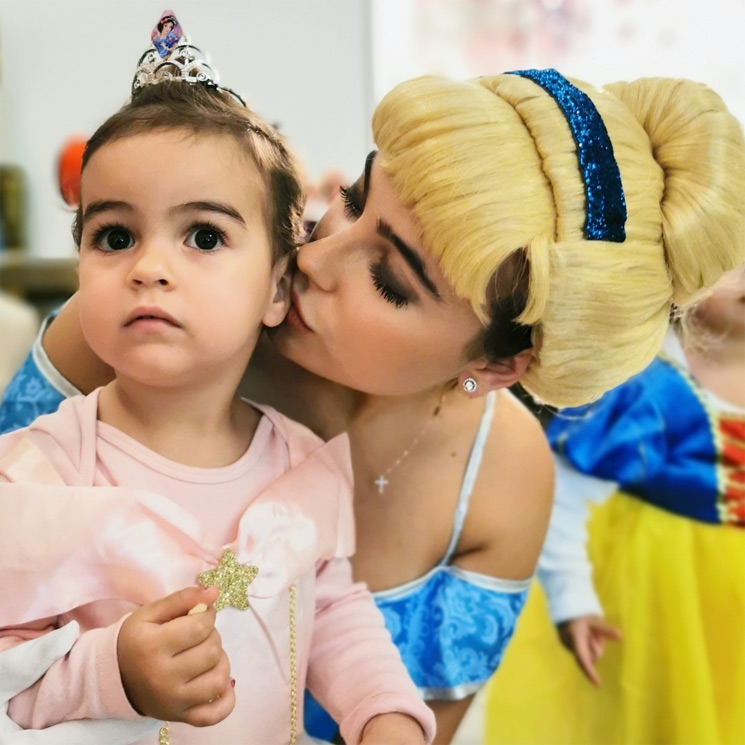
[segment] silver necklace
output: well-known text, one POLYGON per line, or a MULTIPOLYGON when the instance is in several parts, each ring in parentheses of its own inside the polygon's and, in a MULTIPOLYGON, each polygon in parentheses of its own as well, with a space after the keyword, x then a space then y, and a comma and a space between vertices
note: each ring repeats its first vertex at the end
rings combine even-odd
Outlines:
POLYGON ((447 391, 443 391, 431 417, 428 417, 420 430, 404 451, 399 455, 397 459, 386 468, 372 483, 378 487, 378 493, 382 495, 386 487, 390 481, 386 478, 392 471, 396 469, 415 447, 425 432, 440 413, 444 398, 447 391))

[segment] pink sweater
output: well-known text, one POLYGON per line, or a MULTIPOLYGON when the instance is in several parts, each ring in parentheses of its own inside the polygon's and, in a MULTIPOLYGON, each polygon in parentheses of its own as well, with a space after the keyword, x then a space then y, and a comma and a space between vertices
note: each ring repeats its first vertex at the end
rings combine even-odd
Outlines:
MULTIPOLYGON (((267 408, 249 450, 236 463, 221 469, 195 469, 169 461, 96 419, 97 393, 64 401, 57 413, 42 417, 26 429, 0 437, 0 511, 14 518, 0 522, 0 651, 74 620, 82 633, 68 655, 52 665, 41 679, 11 700, 8 713, 21 727, 36 729, 75 719, 142 719, 130 706, 122 686, 116 654, 117 635, 124 616, 138 606, 195 583, 197 574, 216 565, 225 548, 231 548, 240 563, 257 565, 260 574, 248 587, 250 606, 245 612, 228 607, 218 613, 217 623, 236 683, 236 708, 224 721, 206 730, 171 723, 171 743, 279 743, 288 741, 290 728, 289 586, 297 588, 298 728, 302 728, 302 694, 305 684, 340 724, 346 743, 358 743, 365 723, 374 715, 397 710, 417 718, 431 741, 435 720, 411 682, 365 585, 352 583, 348 555, 353 551, 353 522, 348 444, 344 436, 325 444, 306 429, 267 408)), ((155 734, 142 743, 157 743, 155 734)))

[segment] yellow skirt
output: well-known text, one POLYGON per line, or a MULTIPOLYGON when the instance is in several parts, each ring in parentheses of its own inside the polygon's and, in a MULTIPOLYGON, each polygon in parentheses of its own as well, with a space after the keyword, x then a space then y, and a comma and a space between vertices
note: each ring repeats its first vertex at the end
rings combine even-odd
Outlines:
POLYGON ((621 629, 624 637, 620 642, 607 641, 604 655, 597 667, 603 685, 597 690, 584 678, 570 653, 563 648, 548 617, 542 589, 536 582, 501 665, 486 689, 486 745, 745 745, 745 530, 729 526, 709 525, 675 515, 619 492, 593 511, 589 526, 589 551, 597 590, 608 621, 621 629))

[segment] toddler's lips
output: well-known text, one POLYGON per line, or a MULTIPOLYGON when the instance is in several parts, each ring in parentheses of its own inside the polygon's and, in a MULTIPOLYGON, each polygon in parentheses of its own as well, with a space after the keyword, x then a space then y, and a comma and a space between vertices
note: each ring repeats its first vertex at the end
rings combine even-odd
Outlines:
POLYGON ((157 308, 146 308, 138 308, 128 316, 124 324, 127 328, 135 323, 142 322, 160 324, 164 324, 175 327, 181 326, 172 316, 161 309, 157 308))

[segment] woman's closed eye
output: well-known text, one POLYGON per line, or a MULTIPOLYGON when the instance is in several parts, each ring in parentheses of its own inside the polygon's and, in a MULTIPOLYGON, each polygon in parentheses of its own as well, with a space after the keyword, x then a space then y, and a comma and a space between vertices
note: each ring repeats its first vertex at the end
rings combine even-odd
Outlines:
POLYGON ((201 223, 191 227, 188 233, 185 241, 186 245, 204 252, 210 252, 226 246, 226 233, 216 226, 210 223, 201 223))
POLYGON ((409 302, 409 298, 405 290, 397 282, 383 262, 379 261, 370 264, 370 271, 375 288, 386 301, 392 304, 397 308, 402 308, 407 306, 409 302))
POLYGON ((357 219, 362 213, 365 205, 360 203, 356 195, 354 186, 349 188, 342 186, 339 188, 345 214, 351 220, 357 219))

